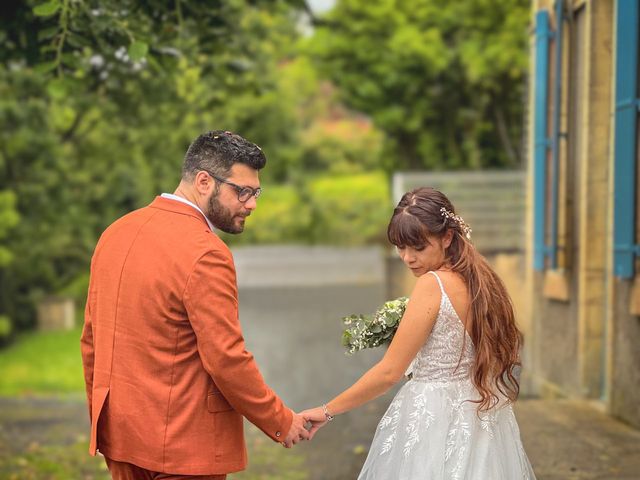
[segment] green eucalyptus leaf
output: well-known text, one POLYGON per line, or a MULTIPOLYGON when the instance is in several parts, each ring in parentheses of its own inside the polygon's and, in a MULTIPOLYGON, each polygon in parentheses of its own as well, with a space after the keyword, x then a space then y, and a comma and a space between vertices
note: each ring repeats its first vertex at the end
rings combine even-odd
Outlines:
POLYGON ((385 318, 385 324, 388 326, 392 326, 396 324, 397 322, 397 318, 390 317, 386 317, 388 318, 385 318))

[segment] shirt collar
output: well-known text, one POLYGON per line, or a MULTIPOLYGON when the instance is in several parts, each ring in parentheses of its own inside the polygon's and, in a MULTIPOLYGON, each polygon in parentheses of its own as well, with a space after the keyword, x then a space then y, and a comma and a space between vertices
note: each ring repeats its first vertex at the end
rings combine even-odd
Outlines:
POLYGON ((161 197, 181 202, 191 206, 202 214, 212 232, 214 231, 214 227, 208 218, 204 213, 197 205, 186 199, 177 195, 168 193, 161 193, 161 197))

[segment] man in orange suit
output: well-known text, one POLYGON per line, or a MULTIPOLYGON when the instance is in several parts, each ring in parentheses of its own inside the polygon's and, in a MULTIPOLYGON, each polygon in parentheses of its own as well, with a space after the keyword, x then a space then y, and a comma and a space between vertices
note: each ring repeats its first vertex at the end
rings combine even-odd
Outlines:
POLYGON ((91 275, 81 345, 91 424, 90 454, 103 453, 113 479, 224 479, 228 473, 245 469, 247 460, 243 431, 243 415, 261 429, 266 435, 288 447, 309 436, 304 419, 287 408, 279 397, 265 384, 252 355, 246 349, 239 322, 235 267, 230 250, 214 232, 214 228, 231 233, 242 233, 246 217, 254 210, 261 191, 258 173, 267 160, 259 147, 232 132, 214 131, 199 136, 189 147, 184 160, 181 182, 174 193, 158 196, 150 205, 122 217, 106 229, 96 247, 91 264, 91 275))

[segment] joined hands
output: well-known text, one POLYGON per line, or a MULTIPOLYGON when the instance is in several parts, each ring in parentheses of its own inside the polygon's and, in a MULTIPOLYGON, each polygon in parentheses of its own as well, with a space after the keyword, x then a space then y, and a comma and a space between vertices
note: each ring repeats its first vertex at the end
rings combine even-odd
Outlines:
POLYGON ((298 413, 293 412, 293 420, 289 431, 282 444, 285 448, 289 448, 303 440, 311 440, 319 429, 328 423, 322 407, 311 408, 298 413))

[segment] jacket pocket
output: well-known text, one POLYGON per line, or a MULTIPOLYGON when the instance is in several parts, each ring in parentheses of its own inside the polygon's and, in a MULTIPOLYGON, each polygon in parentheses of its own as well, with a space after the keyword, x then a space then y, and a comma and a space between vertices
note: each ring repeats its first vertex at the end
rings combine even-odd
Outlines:
POLYGON ((207 410, 212 413, 227 411, 234 409, 232 407, 223 395, 219 392, 207 394, 207 410))

